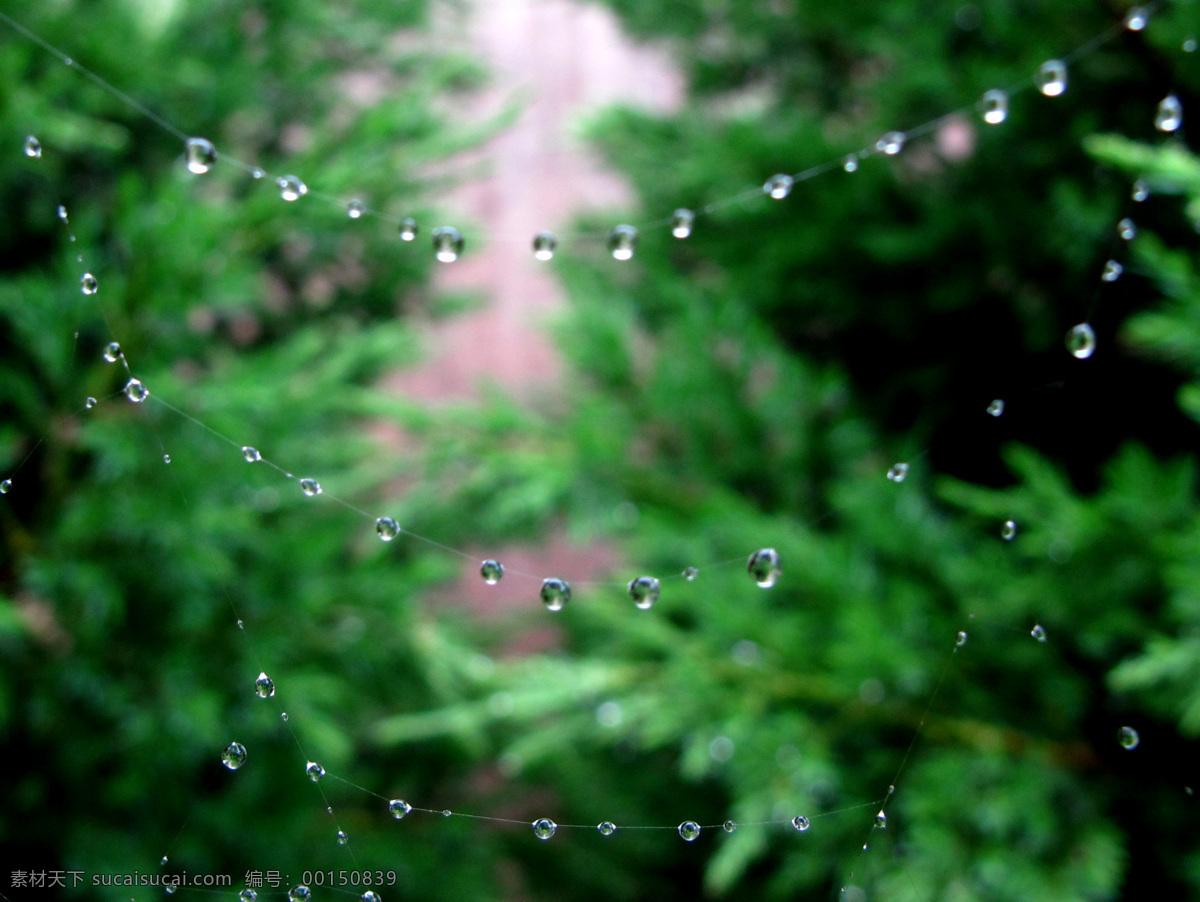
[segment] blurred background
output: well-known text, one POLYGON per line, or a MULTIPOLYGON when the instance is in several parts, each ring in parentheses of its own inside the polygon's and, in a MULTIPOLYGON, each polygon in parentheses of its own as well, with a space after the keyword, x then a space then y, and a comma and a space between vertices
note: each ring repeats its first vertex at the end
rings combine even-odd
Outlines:
MULTIPOLYGON (((1122 3, 1080 3, 535 0, 62 2, 7 13, 183 131, 210 139, 223 155, 306 180, 311 192, 293 204, 225 159, 201 176, 186 171, 181 139, 1 22, 0 198, 0 479, 0 727, 8 773, 0 807, 0 894, 7 898, 154 899, 163 888, 90 886, 101 874, 231 874, 230 900, 252 872, 282 876, 259 893, 277 899, 306 872, 395 871, 382 899, 764 898, 1094 900, 1196 895, 1200 858, 1193 830, 1200 709, 1200 534, 1195 455, 1200 400, 1200 166, 1185 139, 1200 77, 1195 0, 1152 5, 1141 29, 1122 3), (1069 59, 1067 91, 1049 98, 1032 88, 1034 72, 1102 34, 1109 39, 1069 59), (768 176, 834 163, 779 202, 756 191, 768 176), (434 262, 429 233, 447 223, 463 230, 466 252, 451 265, 434 262), (101 353, 115 339, 152 396, 135 406, 120 393, 128 375, 101 353), (745 573, 748 554, 777 548, 784 575, 766 591, 745 573), (613 261, 604 242, 616 222, 642 224, 634 260, 613 261), (540 843, 526 825, 544 816, 565 824, 617 823, 614 836, 566 828, 540 843), (537 600, 542 577, 571 579, 575 597, 556 615, 537 600), (623 585, 643 573, 662 578, 662 597, 638 611, 623 585), (843 156, 937 118, 894 155, 843 156), (267 465, 242 460, 241 444, 326 489, 314 498, 267 465), (82 872, 79 887, 23 887, 17 872, 82 872), (975 101, 996 87, 1010 94, 1005 121, 985 124, 975 101), (388 799, 521 823, 388 812, 388 799), (1087 320, 1098 338, 1091 358, 1067 353, 1066 331, 1087 320), (712 205, 685 241, 670 235, 671 211, 712 205), (407 534, 380 543, 371 519, 385 515, 461 555, 407 534), (560 234, 554 261, 534 262, 528 243, 541 228, 560 234), (495 555, 510 569, 497 587, 480 581, 477 561, 495 555), (1156 110, 1174 95, 1183 127, 1156 129, 1156 110), (220 763, 233 740, 249 752, 240 770, 220 763), (684 819, 707 825, 694 843, 674 834, 684 819), (413 216, 418 240, 401 242, 394 222, 413 216), (254 692, 261 671, 276 685, 271 699, 254 692), (381 216, 347 217, 351 197, 381 216), (303 772, 310 759, 328 772, 316 786, 303 772), (870 829, 886 796, 887 829, 870 829)), ((362 894, 311 882, 314 900, 362 894)))

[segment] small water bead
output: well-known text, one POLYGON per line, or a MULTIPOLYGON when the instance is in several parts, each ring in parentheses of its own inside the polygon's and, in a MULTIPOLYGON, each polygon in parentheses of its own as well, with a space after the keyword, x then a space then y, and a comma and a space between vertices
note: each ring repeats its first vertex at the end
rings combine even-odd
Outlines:
POLYGON ((453 812, 448 809, 444 809, 441 813, 443 817, 448 818, 452 816, 453 812))
POLYGON ((1003 414, 1005 407, 1005 402, 1000 399, 996 399, 989 403, 986 412, 993 417, 999 417, 1003 414))
POLYGON ((1008 114, 1009 100, 1007 93, 998 89, 991 89, 984 93, 979 103, 980 113, 986 124, 1002 124, 1006 119, 1008 114))
POLYGON ((775 585, 781 573, 780 557, 774 548, 763 548, 751 554, 748 560, 747 568, 749 573, 759 587, 764 588, 770 588, 775 585))
POLYGON ((1133 7, 1124 19, 1124 26, 1130 31, 1140 31, 1146 28, 1148 18, 1148 14, 1145 8, 1140 6, 1133 7))
POLYGON ((1030 635, 1038 642, 1045 642, 1047 638, 1046 630, 1039 624, 1035 624, 1030 631, 1030 635))
POLYGON ((852 153, 846 156, 843 162, 843 170, 848 173, 853 173, 857 171, 859 167, 859 160, 857 154, 852 153))
POLYGON ((1187 37, 1182 44, 1182 50, 1186 53, 1194 53, 1200 45, 1195 37, 1187 37))
POLYGON ((40 158, 42 155, 42 146, 36 136, 30 135, 25 139, 24 146, 24 152, 27 157, 32 158, 40 158))
POLYGON ((95 295, 98 289, 98 281, 94 275, 89 272, 82 275, 81 280, 81 292, 85 295, 95 295))
POLYGON ((392 817, 397 820, 403 819, 412 809, 411 805, 405 801, 397 799, 393 799, 388 804, 388 810, 392 817))
POLYGON ((288 713, 285 711, 280 714, 282 722, 286 722, 290 719, 288 713))
POLYGON ((365 204, 361 200, 353 199, 347 203, 347 214, 350 219, 360 219, 365 214, 366 210, 365 204))
POLYGON ((678 828, 678 832, 681 838, 688 842, 694 841, 701 834, 701 828, 698 823, 691 821, 683 821, 678 828))
POLYGON ((260 452, 255 448, 251 446, 243 446, 241 449, 242 455, 245 460, 250 463, 261 461, 262 459, 260 452))
POLYGON ((489 559, 482 562, 480 569, 480 574, 487 585, 495 585, 502 579, 504 572, 504 566, 498 561, 489 559))
POLYGON ((255 691, 258 696, 263 699, 274 697, 275 693, 275 685, 272 679, 264 672, 261 671, 255 682, 255 691))
POLYGON ((880 810, 875 817, 874 824, 875 828, 880 829, 887 829, 887 814, 882 810, 880 810))
POLYGON ((12 483, 11 479, 5 479, 0 482, 0 494, 7 494, 11 489, 12 483))
POLYGON ((106 345, 103 354, 104 360, 110 363, 116 363, 122 356, 122 352, 119 343, 115 342, 111 342, 106 345))
POLYGON ((1141 179, 1137 179, 1133 184, 1131 191, 1131 197, 1134 202, 1144 202, 1149 196, 1150 192, 1147 183, 1141 179))
POLYGON ((390 517, 381 517, 376 520, 376 530, 381 540, 387 542, 391 541, 400 534, 401 529, 397 521, 390 517))
POLYGON ((1010 520, 1005 521, 1001 528, 1001 537, 1006 541, 1012 541, 1015 537, 1017 533, 1017 525, 1014 520, 1008 519, 1010 520))
POLYGON ((542 818, 533 822, 531 826, 534 833, 537 838, 544 841, 550 839, 555 833, 557 826, 552 820, 546 818, 542 818))
POLYGON ((903 132, 899 131, 889 131, 882 136, 876 143, 876 149, 888 155, 897 155, 902 150, 907 139, 907 135, 903 132))
POLYGON ((732 833, 735 832, 738 826, 736 822, 732 820, 726 820, 723 824, 723 830, 728 833, 732 833))
POLYGON ((164 464, 170 464, 171 462, 171 458, 169 454, 164 454, 163 456, 163 460, 164 464))
POLYGON ((1036 81, 1038 88, 1044 96, 1053 97, 1062 95, 1067 87, 1067 67, 1063 61, 1055 59, 1044 62, 1038 70, 1036 81))
POLYGON ((124 393, 131 402, 136 403, 142 403, 149 395, 149 391, 141 381, 136 378, 131 378, 127 383, 123 389, 124 393))
POLYGON ((606 821, 599 824, 597 827, 598 832, 604 836, 612 836, 618 828, 611 822, 606 821))
POLYGON ((1119 237, 1125 241, 1132 241, 1137 235, 1137 227, 1135 222, 1130 218, 1126 217, 1119 221, 1117 229, 1119 237))
POLYGON ((167 856, 163 856, 160 860, 160 866, 164 866, 168 863, 168 859, 169 860, 167 856))
POLYGON ((567 581, 555 578, 544 579, 540 592, 540 597, 548 610, 556 612, 562 610, 571 597, 571 587, 567 581))
POLYGON ((658 579, 648 576, 642 576, 628 582, 628 593, 638 609, 649 610, 660 595, 660 583, 658 579))
POLYGON ((311 890, 306 886, 302 884, 295 886, 289 890, 288 895, 289 902, 309 902, 311 895, 311 890))
POLYGON ((887 472, 887 478, 891 481, 898 483, 903 482, 907 476, 909 471, 909 464, 903 462, 899 462, 892 465, 887 472))
POLYGON ((1167 133, 1175 132, 1181 127, 1183 119, 1183 108, 1179 99, 1174 93, 1163 98, 1158 105, 1155 118, 1155 127, 1160 131, 1167 133))
POLYGON ((613 259, 620 261, 629 261, 634 255, 638 238, 638 231, 634 226, 625 224, 615 226, 611 231, 608 238, 607 247, 613 259))
POLYGON ((415 219, 408 217, 402 220, 399 225, 399 235, 402 241, 411 242, 415 240, 419 232, 419 226, 415 219))
POLYGON ((62 205, 59 205, 56 210, 56 214, 60 220, 65 224, 69 222, 68 212, 66 207, 62 205))
POLYGON ((85 400, 84 408, 89 410, 95 407, 98 402, 94 397, 89 396, 85 400))
POLYGON ((1129 726, 1122 726, 1118 732, 1118 740, 1120 745, 1127 750, 1133 750, 1140 744, 1140 737, 1137 731, 1133 728, 1129 726))
POLYGON ((288 175, 277 178, 276 183, 279 188, 282 199, 288 202, 293 202, 308 193, 308 189, 304 182, 294 175, 288 175))
POLYGON ((239 898, 240 902, 256 902, 258 897, 257 893, 254 889, 246 888, 239 893, 239 898))
POLYGON ((796 815, 791 822, 792 826, 798 831, 803 832, 808 830, 810 826, 810 821, 806 816, 800 815, 796 815))
POLYGON ((553 234, 547 231, 541 231, 534 237, 532 246, 534 258, 539 261, 548 261, 552 259, 557 245, 557 239, 553 234))
POLYGON ((1119 279, 1123 272, 1123 267, 1118 261, 1111 259, 1106 262, 1102 272, 1101 279, 1106 282, 1114 282, 1119 279))
POLYGON ((313 497, 322 493, 322 488, 316 480, 311 478, 304 478, 300 480, 300 486, 305 495, 309 497, 313 497))
POLYGON ((310 761, 306 765, 305 771, 311 781, 315 783, 320 781, 325 775, 325 770, 319 763, 310 761))
POLYGON ((381 898, 380 895, 372 890, 368 890, 362 894, 361 898, 362 902, 381 902, 381 898))
POLYGON ((222 762, 229 770, 237 770, 245 763, 247 756, 247 752, 244 746, 237 742, 231 742, 224 750, 221 757, 222 762))
POLYGON ((966 646, 968 639, 968 633, 965 631, 959 631, 956 635, 955 645, 960 648, 966 646))
POLYGON ((683 570, 681 575, 688 581, 691 582, 695 580, 699 573, 698 567, 688 567, 683 570))
POLYGON ((343 831, 339 830, 336 837, 338 845, 344 845, 348 844, 348 838, 347 834, 343 831))
POLYGON ((673 237, 680 239, 685 239, 691 236, 693 230, 695 217, 694 212, 686 208, 679 208, 674 211, 672 218, 671 229, 673 237))
POLYGON ((239 630, 243 630, 244 628, 244 623, 241 619, 237 619, 236 625, 239 630))
POLYGON ((187 139, 185 147, 185 160, 188 171, 194 174, 206 174, 215 163, 217 156, 216 150, 211 141, 201 137, 192 137, 187 139))
POLYGON ((258 180, 265 178, 266 172, 261 167, 255 166, 250 170, 250 174, 253 179, 258 180))
POLYGON ((435 228, 432 234, 432 241, 435 253, 435 258, 440 262, 447 263, 456 261, 463 251, 464 243, 462 235, 456 228, 449 226, 435 228))
POLYGON ((763 186, 763 192, 772 198, 778 200, 785 199, 790 193, 794 185, 794 181, 791 175, 785 174, 776 174, 767 180, 763 186))
POLYGON ((178 887, 178 882, 172 882, 165 885, 164 888, 166 894, 173 894, 177 891, 178 887))
POLYGON ((1078 359, 1086 359, 1092 356, 1096 348, 1096 337, 1092 326, 1087 322, 1074 325, 1069 331, 1066 338, 1066 347, 1071 354, 1078 359))

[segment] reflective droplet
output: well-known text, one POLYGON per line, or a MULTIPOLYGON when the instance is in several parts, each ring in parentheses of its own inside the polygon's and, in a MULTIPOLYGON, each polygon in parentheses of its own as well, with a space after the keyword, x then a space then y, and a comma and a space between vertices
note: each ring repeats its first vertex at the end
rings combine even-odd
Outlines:
POLYGON ((311 895, 311 890, 306 886, 302 884, 293 887, 289 890, 288 895, 289 902, 309 902, 311 895))
POLYGON ((136 378, 130 378, 123 390, 128 399, 134 403, 140 403, 144 401, 149 394, 148 390, 140 380, 136 378))
POLYGON ((239 898, 240 902, 256 902, 258 897, 256 891, 247 887, 239 893, 239 898))
POLYGON ((308 193, 308 189, 304 182, 295 175, 286 175, 277 179, 276 183, 279 188, 282 199, 288 202, 293 202, 308 193))
POLYGON ((1118 732, 1118 741, 1123 748, 1129 750, 1133 750, 1139 745, 1140 737, 1137 731, 1133 728, 1129 726, 1122 726, 1118 732))
POLYGON ((695 580, 699 572, 698 568, 694 567, 687 567, 682 571, 682 575, 687 581, 691 582, 695 580))
POLYGON ((968 633, 965 631, 958 631, 955 642, 956 647, 964 647, 968 640, 968 633))
POLYGON ((7 494, 11 489, 12 483, 11 479, 5 479, 0 482, 0 494, 7 494))
POLYGON ((387 542, 392 540, 398 536, 401 530, 396 520, 390 517, 381 517, 376 520, 376 530, 381 540, 387 542))
POLYGON ((979 103, 980 113, 986 124, 999 124, 1004 122, 1008 116, 1009 98, 1005 91, 997 89, 992 89, 985 92, 979 103))
POLYGON ((446 809, 441 812, 442 816, 447 818, 451 817, 453 812, 448 809, 446 809))
POLYGON ((299 481, 302 490, 306 496, 312 497, 322 493, 322 488, 317 480, 310 478, 304 478, 299 481))
POLYGON ((876 143, 876 149, 888 155, 896 155, 902 150, 908 136, 903 132, 897 131, 891 131, 884 134, 876 143))
POLYGON ((34 135, 30 135, 25 139, 24 146, 24 152, 27 157, 32 158, 40 158, 42 155, 42 147, 39 140, 34 135))
POLYGON ((244 746, 237 742, 231 742, 224 750, 221 757, 222 762, 229 770, 237 770, 245 763, 247 756, 247 752, 244 746))
POLYGON ((1168 133, 1175 132, 1181 127, 1183 118, 1183 110, 1181 102, 1176 95, 1170 94, 1161 100, 1157 108, 1155 119, 1155 127, 1160 131, 1168 133))
POLYGON ((264 699, 274 697, 275 693, 275 685, 272 679, 264 672, 261 671, 255 682, 255 691, 258 696, 264 699))
POLYGON ((1137 235, 1137 230, 1136 223, 1130 218, 1126 217, 1119 221, 1117 229, 1119 237, 1125 241, 1132 241, 1137 235))
POLYGON ((701 827, 695 821, 683 821, 678 828, 678 832, 681 838, 688 842, 692 842, 700 835, 701 827))
POLYGON ((793 187, 794 183, 792 176, 785 174, 776 174, 767 180, 763 186, 763 192, 774 199, 780 200, 786 198, 790 193, 793 187))
POLYGON ((880 810, 875 817, 874 826, 878 829, 887 829, 887 814, 882 810, 880 810))
POLYGON ((238 619, 236 623, 237 628, 240 629, 244 629, 244 622, 240 619, 238 619))
POLYGON ((411 242, 415 240, 419 232, 419 226, 415 219, 409 217, 403 219, 399 225, 399 235, 401 239, 406 242, 411 242))
POLYGON ((1119 279, 1123 272, 1123 267, 1117 260, 1110 259, 1106 263, 1103 269, 1101 277, 1104 282, 1113 282, 1119 279))
POLYGON ((98 289, 98 283, 96 277, 90 273, 84 273, 81 279, 81 290, 84 295, 95 295, 98 289))
POLYGON ((359 219, 365 214, 366 210, 364 203, 360 200, 356 199, 352 199, 346 204, 348 217, 352 219, 359 219))
POLYGON ((1131 31, 1140 31, 1146 28, 1148 18, 1148 14, 1144 7, 1133 7, 1124 19, 1124 24, 1127 29, 1131 31))
POLYGON ((1010 520, 1005 521, 1001 529, 1001 537, 1006 541, 1011 541, 1015 538, 1017 531, 1017 525, 1014 520, 1008 519, 1010 520))
POLYGON ((533 254, 536 260, 541 261, 547 261, 553 258, 557 243, 556 237, 551 233, 547 231, 543 231, 538 233, 534 238, 533 243, 533 254))
POLYGON ((250 170, 250 174, 252 178, 258 180, 263 178, 266 176, 266 172, 260 167, 255 166, 250 170))
POLYGON ((339 830, 336 835, 337 843, 340 845, 344 845, 348 844, 348 838, 347 834, 343 830, 339 830))
POLYGON ((987 412, 990 416, 997 417, 1001 416, 1003 414, 1005 407, 1005 402, 1000 399, 995 399, 987 406, 987 412))
POLYGON ((64 223, 69 223, 68 212, 65 206, 59 205, 57 208, 56 213, 59 219, 64 223))
POLYGON ((856 172, 859 167, 859 159, 857 154, 851 153, 844 158, 843 165, 844 172, 851 173, 856 172))
POLYGON ((770 588, 775 585, 781 573, 780 557, 774 548, 762 548, 749 556, 747 567, 749 573, 759 587, 770 588))
POLYGON ((1035 624, 1035 626, 1031 629, 1030 633, 1033 638, 1039 642, 1045 642, 1047 637, 1045 629, 1039 624, 1035 624))
POLYGON ((1186 53, 1194 53, 1200 45, 1195 37, 1187 37, 1182 44, 1182 50, 1186 53))
POLYGON ((541 600, 550 611, 560 611, 571 598, 571 587, 567 581, 555 578, 544 579, 540 592, 541 600))
POLYGON ((735 832, 738 826, 736 822, 732 820, 726 820, 723 824, 723 828, 726 833, 731 833, 735 832))
POLYGON ((628 593, 637 608, 644 610, 650 609, 660 594, 660 583, 658 579, 648 576, 642 576, 628 582, 628 593))
POLYGON ((194 174, 202 174, 207 173, 216 161, 217 153, 213 144, 207 139, 200 137, 192 137, 187 139, 185 147, 185 158, 188 171, 194 174))
POLYGON ((362 894, 361 898, 362 902, 381 902, 381 898, 380 895, 372 890, 368 890, 362 894))
POLYGON ((1038 88, 1042 94, 1048 97, 1062 96, 1067 87, 1067 66, 1062 60, 1053 59, 1042 64, 1037 73, 1036 82, 1038 88))
POLYGON ((796 815, 791 822, 793 827, 798 831, 804 832, 808 830, 810 826, 810 821, 806 816, 800 815, 796 815))
POLYGON ((402 800, 396 799, 390 801, 388 805, 389 812, 393 818, 398 820, 403 819, 412 809, 410 804, 402 800))
POLYGON ((325 775, 325 770, 320 764, 311 761, 306 764, 305 771, 311 781, 315 783, 320 781, 325 775))
POLYGON ((171 462, 171 458, 169 454, 164 454, 163 456, 163 460, 165 464, 170 464, 171 462))
POLYGON ((1073 326, 1069 331, 1066 338, 1066 347, 1071 354, 1078 359, 1086 359, 1092 356, 1096 347, 1096 337, 1092 326, 1085 322, 1073 326))
POLYGON ((165 884, 164 889, 166 894, 173 894, 177 891, 178 887, 178 882, 172 882, 165 884))
POLYGON ((695 214, 691 210, 684 208, 679 208, 674 211, 672 218, 671 228, 673 237, 680 239, 686 239, 692 234, 695 218, 695 214))
POLYGON ((482 562, 480 569, 480 574, 487 585, 495 585, 502 579, 504 572, 504 567, 500 562, 490 559, 482 562))
POLYGON ((1144 202, 1149 196, 1150 192, 1147 184, 1143 179, 1138 179, 1133 184, 1131 191, 1131 196, 1134 202, 1144 202))
POLYGON ((624 261, 631 259, 634 255, 638 238, 638 232, 634 226, 622 224, 614 227, 610 232, 608 239, 607 246, 611 255, 615 260, 624 261))
POLYGON ((261 461, 262 458, 260 452, 255 448, 251 446, 243 446, 241 450, 243 458, 250 463, 261 461))
POLYGON ((542 818, 532 822, 532 828, 536 837, 541 840, 548 840, 553 836, 558 826, 551 820, 546 818, 542 818))
POLYGON ((289 716, 287 712, 285 711, 286 712, 281 712, 281 720, 285 722, 289 721, 289 716))
POLYGON ((451 225, 435 228, 432 234, 432 241, 435 253, 435 258, 440 262, 447 263, 456 261, 463 251, 464 241, 460 232, 451 225))
POLYGON ((85 409, 91 409, 95 407, 98 402, 94 397, 89 396, 85 400, 85 409))
POLYGON ((605 821, 598 825, 597 829, 602 836, 612 836, 616 831, 616 826, 611 822, 605 821))
POLYGON ((119 343, 115 342, 111 342, 105 346, 103 354, 104 360, 111 363, 118 361, 122 357, 122 352, 119 343))
POLYGON ((892 465, 887 472, 887 478, 891 481, 899 483, 904 481, 908 474, 909 470, 909 464, 903 462, 899 462, 892 465))

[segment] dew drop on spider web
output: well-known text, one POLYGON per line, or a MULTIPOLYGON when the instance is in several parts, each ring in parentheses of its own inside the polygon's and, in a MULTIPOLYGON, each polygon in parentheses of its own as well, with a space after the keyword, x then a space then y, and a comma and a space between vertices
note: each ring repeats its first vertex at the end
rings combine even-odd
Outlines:
POLYGON ((308 189, 304 182, 295 175, 288 175, 280 177, 275 181, 280 190, 280 194, 283 200, 289 202, 293 202, 308 193, 308 189))
POLYGON ((770 588, 774 586, 782 572, 779 555, 774 548, 764 548, 753 553, 748 559, 747 568, 749 573, 759 587, 764 588, 770 588))
POLYGON ((98 282, 96 278, 92 273, 88 272, 83 274, 81 278, 81 292, 85 295, 93 295, 97 293, 98 289, 98 282))
POLYGON ((658 579, 648 576, 643 576, 630 581, 627 588, 630 597, 637 608, 644 610, 650 609, 660 594, 660 583, 658 579))
POLYGON ((412 810, 411 805, 405 801, 398 799, 393 799, 388 804, 388 808, 389 812, 394 819, 398 820, 402 819, 412 810))
POLYGON ((794 183, 792 176, 785 174, 776 174, 767 180, 763 186, 763 192, 773 199, 780 200, 788 197, 793 187, 794 183))
POLYGON ((544 841, 550 839, 556 832, 557 826, 553 821, 547 818, 542 818, 532 822, 532 830, 537 838, 544 841))
POLYGON ((36 136, 30 135, 25 139, 24 146, 24 152, 27 157, 32 158, 40 158, 42 155, 42 147, 39 140, 36 136))
POLYGON ((1038 71, 1036 81, 1038 88, 1043 95, 1049 97, 1061 96, 1067 88, 1067 67, 1063 61, 1055 59, 1047 61, 1041 65, 1038 71))
POLYGON ((305 771, 310 780, 315 783, 320 781, 325 775, 325 771, 323 767, 316 762, 311 761, 306 764, 305 771))
POLYGON ((687 239, 692 233, 694 225, 695 215, 693 211, 685 208, 677 208, 672 215, 671 229, 673 237, 680 239, 687 239))
POLYGON ((237 742, 231 742, 224 750, 221 757, 222 762, 229 770, 237 770, 245 763, 247 756, 247 752, 244 746, 237 742))
POLYGON ((376 530, 378 535, 381 540, 387 542, 391 541, 399 535, 402 530, 395 519, 390 517, 381 517, 376 520, 376 530))
POLYGON ((697 822, 691 821, 683 821, 678 828, 678 832, 681 838, 688 842, 694 841, 701 834, 701 828, 697 822))
POLYGON ((258 696, 263 699, 274 697, 275 693, 275 685, 272 679, 264 672, 261 671, 255 682, 255 691, 258 696))
POLYGON ((123 389, 124 393, 131 402, 136 403, 142 403, 149 395, 149 391, 139 379, 131 377, 123 389))
POLYGON ((544 579, 540 592, 540 598, 548 610, 555 612, 562 610, 571 597, 571 587, 567 581, 555 578, 544 579))
POLYGON ((495 585, 502 579, 504 572, 504 568, 502 564, 495 560, 490 559, 482 562, 480 569, 480 574, 482 578, 487 585, 495 585))
POLYGON ((185 149, 185 157, 187 170, 194 174, 203 174, 208 172, 216 161, 217 153, 215 148, 211 141, 201 137, 192 137, 187 139, 185 149))
POLYGON ((241 451, 242 455, 245 460, 250 463, 257 462, 262 459, 259 451, 255 448, 251 446, 242 446, 241 451))
POLYGON ((436 259, 440 262, 447 263, 456 261, 462 253, 464 246, 464 240, 459 230, 451 226, 444 226, 435 229, 432 234, 432 240, 436 259))
POLYGON ((638 238, 638 231, 633 225, 622 224, 614 227, 610 232, 607 244, 610 255, 617 261, 627 261, 633 258, 638 238))

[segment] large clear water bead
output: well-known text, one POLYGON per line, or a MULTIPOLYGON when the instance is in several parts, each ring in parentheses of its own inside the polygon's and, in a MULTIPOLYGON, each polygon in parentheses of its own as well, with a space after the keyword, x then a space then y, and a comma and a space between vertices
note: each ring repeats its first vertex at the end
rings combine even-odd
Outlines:
POLYGON ((378 536, 382 541, 389 542, 396 538, 400 534, 401 529, 398 523, 394 518, 388 517, 381 517, 376 520, 376 528, 378 536))
POLYGON ((540 598, 548 610, 556 612, 562 610, 571 598, 571 587, 566 580, 555 578, 546 578, 543 582, 540 592, 540 598))
POLYGON ((1140 744, 1140 737, 1137 731, 1133 727, 1127 726, 1122 726, 1118 732, 1118 742, 1125 750, 1133 750, 1140 744))
POLYGON ((440 262, 447 263, 456 261, 462 253, 464 246, 464 240, 460 232, 451 225, 435 228, 432 234, 432 241, 436 259, 440 262))
POLYGON ((767 180, 763 186, 763 192, 773 199, 780 200, 787 198, 793 188, 794 182, 792 176, 785 174, 776 174, 767 180))
POLYGON ((402 819, 412 810, 412 806, 404 800, 395 799, 390 801, 388 805, 389 812, 393 818, 398 820, 402 819))
POLYGON ((288 895, 289 902, 308 902, 311 898, 311 890, 306 886, 302 884, 293 887, 289 890, 288 895))
POLYGON ((7 494, 11 490, 12 484, 11 479, 5 479, 0 482, 0 494, 7 494))
POLYGON ((1036 624, 1031 629, 1030 634, 1037 642, 1044 643, 1047 639, 1047 633, 1043 626, 1036 624))
POLYGON ((701 827, 697 822, 691 821, 683 821, 678 828, 678 832, 681 838, 688 842, 694 841, 701 834, 701 827))
POLYGON ((1005 91, 998 89, 990 89, 983 94, 979 104, 980 114, 986 124, 1002 124, 1007 119, 1009 104, 1009 98, 1005 91))
POLYGON ((504 572, 504 568, 502 564, 495 560, 489 559, 481 562, 480 574, 484 581, 488 585, 495 585, 502 579, 504 572))
POLYGON ((539 839, 544 841, 550 839, 555 833, 557 826, 553 821, 547 818, 542 818, 533 822, 531 826, 535 836, 539 839))
POLYGON ((876 143, 876 150, 882 152, 887 155, 896 155, 900 153, 906 142, 907 136, 904 132, 898 131, 889 131, 882 136, 876 143))
POLYGON ((1049 97, 1061 96, 1067 88, 1067 65, 1061 60, 1053 59, 1045 62, 1039 67, 1035 81, 1038 88, 1043 95, 1049 97))
POLYGON ((286 175, 277 179, 276 184, 280 190, 280 194, 283 200, 289 202, 293 202, 308 193, 308 189, 305 183, 295 175, 286 175))
POLYGON ((692 233, 694 224, 695 216, 694 212, 689 209, 683 208, 677 208, 672 215, 671 228, 673 237, 680 239, 687 239, 692 233))
POLYGON ((104 360, 110 363, 115 363, 121 358, 122 352, 119 343, 115 342, 110 342, 105 347, 103 354, 104 360))
POLYGON ((903 482, 907 477, 909 470, 909 464, 905 462, 897 462, 892 465, 887 472, 887 478, 891 481, 898 483, 903 482))
POLYGON ((272 679, 264 672, 261 671, 255 682, 255 691, 257 696, 264 699, 274 697, 275 693, 275 685, 272 679))
POLYGON ((360 199, 352 199, 346 204, 348 217, 352 219, 360 219, 365 215, 366 209, 365 205, 360 199))
POLYGON ((964 647, 967 643, 969 637, 967 631, 958 631, 956 635, 955 646, 959 648, 964 647))
POLYGON ((129 400, 134 403, 142 403, 150 395, 149 391, 143 383, 138 378, 130 378, 123 389, 124 393, 129 400))
POLYGON ((1073 326, 1068 332, 1066 338, 1066 347, 1071 354, 1078 359, 1086 359, 1092 356, 1096 348, 1096 337, 1092 326, 1085 322, 1073 326))
POLYGON ((188 171, 194 174, 206 174, 215 163, 217 156, 216 150, 211 141, 201 137, 192 137, 187 139, 185 147, 185 160, 188 171))
POLYGON ((1183 109, 1181 101, 1174 93, 1162 98, 1158 105, 1155 118, 1155 127, 1160 131, 1167 133, 1175 132, 1181 127, 1183 119, 1183 109))
POLYGON ((1016 522, 1010 518, 1002 524, 1001 531, 1001 538, 1006 541, 1011 541, 1016 537, 1018 529, 1016 522))
POLYGON ((240 902, 257 902, 258 894, 254 889, 246 888, 239 893, 239 898, 240 902))
POLYGON ((1119 237, 1125 241, 1132 241, 1137 235, 1137 227, 1135 221, 1127 217, 1121 219, 1118 224, 1117 229, 1119 237))
POLYGON ((257 449, 251 446, 242 446, 241 451, 242 455, 246 462, 252 463, 260 461, 262 460, 261 454, 257 449))
POLYGON ((609 252, 614 259, 620 261, 629 261, 634 255, 638 238, 638 231, 633 225, 622 224, 614 227, 610 232, 607 244, 609 252))
POLYGON ((318 481, 311 478, 302 478, 299 482, 301 488, 305 495, 309 497, 313 497, 321 494, 323 490, 318 481))
POLYGON ((548 261, 553 258, 557 244, 557 239, 551 232, 545 231, 541 231, 534 237, 532 245, 534 258, 539 261, 548 261))
POLYGON ((808 817, 801 815, 796 815, 791 822, 793 827, 798 831, 803 832, 808 830, 811 824, 808 817))
POLYGON ((247 756, 247 752, 244 746, 237 742, 231 742, 224 750, 221 757, 222 764, 231 770, 237 770, 245 763, 247 756))
POLYGON ((604 836, 611 836, 616 832, 617 828, 615 824, 606 820, 598 825, 597 829, 600 834, 604 836))
POLYGON ((85 295, 93 295, 97 293, 98 289, 98 281, 92 273, 88 272, 81 277, 81 292, 85 295))
POLYGON ((878 829, 887 829, 887 814, 882 810, 880 810, 875 817, 874 826, 878 829))
POLYGON ((399 235, 402 241, 411 242, 415 240, 419 232, 419 226, 415 219, 407 217, 401 220, 398 229, 399 235))
POLYGON ((772 548, 763 548, 750 555, 747 564, 747 570, 758 586, 762 588, 770 588, 774 586, 782 572, 780 558, 776 550, 772 548))
POLYGON ((660 595, 660 581, 652 576, 642 576, 630 581, 627 588, 629 595, 637 608, 644 610, 650 609, 660 595))
POLYGON ((325 775, 325 770, 319 763, 310 761, 306 765, 305 771, 310 780, 315 783, 320 781, 325 775))
POLYGON ((1126 29, 1130 31, 1141 31, 1146 28, 1148 21, 1148 12, 1144 7, 1138 6, 1132 8, 1126 16, 1123 23, 1126 29))
POLYGON ((42 155, 42 147, 39 140, 36 136, 30 135, 25 139, 24 146, 24 154, 30 158, 40 158, 42 155))

